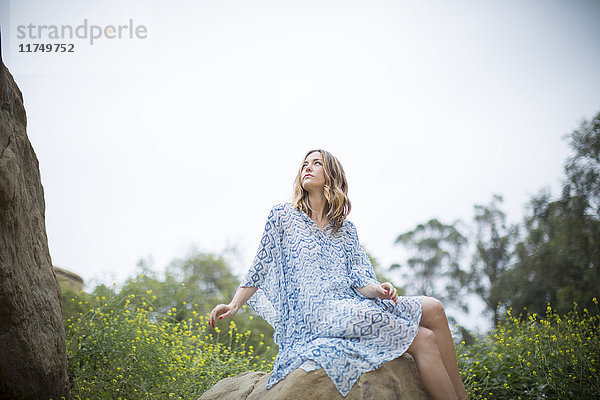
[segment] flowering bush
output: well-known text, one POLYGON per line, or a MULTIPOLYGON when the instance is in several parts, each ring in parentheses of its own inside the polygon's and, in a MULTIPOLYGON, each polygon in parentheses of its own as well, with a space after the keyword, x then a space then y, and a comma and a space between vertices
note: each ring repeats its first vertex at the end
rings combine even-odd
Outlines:
MULTIPOLYGON (((586 308, 581 313, 576 304, 572 311, 563 316, 559 315, 548 305, 545 319, 535 314, 523 314, 519 317, 513 316, 510 309, 496 330, 486 337, 475 341, 471 346, 460 345, 457 349, 459 362, 470 399, 600 399, 600 376, 598 372, 600 357, 600 318, 597 311, 593 316, 586 308)), ((597 306, 598 302, 595 297, 593 301, 597 306)))
MULTIPOLYGON (((154 308, 156 297, 150 289, 141 293, 117 292, 104 288, 93 295, 79 293, 69 301, 72 305, 66 319, 68 370, 72 385, 71 397, 75 399, 195 399, 221 379, 249 370, 271 371, 277 350, 270 337, 252 332, 257 320, 244 311, 222 327, 210 328, 207 324, 207 315, 198 311, 198 306, 182 303, 186 310, 186 319, 180 319, 181 311, 174 307, 168 310, 154 308)), ((600 356, 600 317, 576 306, 570 313, 561 316, 548 306, 545 318, 525 313, 517 317, 509 310, 496 330, 468 346, 463 343, 457 347, 458 359, 470 399, 600 399, 600 375, 598 371, 600 356)))
POLYGON ((190 317, 179 322, 175 317, 179 311, 173 308, 165 314, 157 312, 152 305, 155 299, 150 289, 144 296, 113 294, 109 291, 103 296, 90 297, 84 295, 71 299, 73 303, 88 309, 66 319, 68 370, 72 385, 71 396, 76 399, 170 399, 184 399, 197 398, 211 386, 223 378, 249 370, 271 370, 273 363, 272 350, 261 341, 257 349, 248 343, 253 333, 238 329, 235 321, 231 321, 224 332, 219 327, 209 328, 207 324, 208 316, 200 314, 190 307, 190 317))

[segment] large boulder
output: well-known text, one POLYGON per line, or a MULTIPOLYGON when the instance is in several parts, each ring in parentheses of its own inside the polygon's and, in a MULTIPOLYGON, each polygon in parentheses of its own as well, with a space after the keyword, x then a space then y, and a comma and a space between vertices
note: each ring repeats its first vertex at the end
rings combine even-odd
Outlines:
POLYGON ((83 279, 78 275, 72 272, 65 269, 54 266, 54 272, 57 278, 59 285, 60 289, 70 290, 76 293, 81 292, 83 288, 83 279))
POLYGON ((0 53, 0 399, 55 399, 68 398, 68 383, 65 344, 65 335, 61 312, 59 286, 53 269, 48 247, 45 224, 45 204, 37 158, 26 133, 26 117, 22 95, 12 76, 3 63, 0 53))
POLYGON ((266 385, 271 373, 257 372, 248 371, 233 377, 223 379, 202 395, 199 400, 281 400, 285 399, 336 400, 369 400, 374 399, 429 400, 430 398, 423 388, 411 355, 406 354, 401 357, 383 364, 379 369, 365 373, 359 379, 345 398, 337 390, 323 369, 318 369, 307 373, 301 369, 297 369, 270 389, 266 390, 266 385))

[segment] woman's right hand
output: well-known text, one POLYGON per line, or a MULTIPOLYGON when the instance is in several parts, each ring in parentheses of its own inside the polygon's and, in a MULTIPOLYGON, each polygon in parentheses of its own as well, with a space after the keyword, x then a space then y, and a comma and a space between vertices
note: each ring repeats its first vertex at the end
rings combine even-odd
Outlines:
POLYGON ((242 286, 237 288, 233 298, 229 304, 218 304, 211 312, 209 316, 209 326, 215 326, 216 319, 220 319, 234 316, 242 305, 257 291, 258 287, 244 287, 242 286))
POLYGON ((238 309, 230 304, 217 304, 211 312, 209 316, 209 326, 214 327, 216 319, 220 319, 229 317, 233 317, 237 313, 238 309))

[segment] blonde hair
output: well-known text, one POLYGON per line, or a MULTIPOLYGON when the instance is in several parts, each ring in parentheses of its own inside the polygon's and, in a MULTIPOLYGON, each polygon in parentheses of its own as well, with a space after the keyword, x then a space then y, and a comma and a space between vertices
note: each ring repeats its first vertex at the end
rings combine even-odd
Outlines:
MULTIPOLYGON (((344 171, 342 166, 338 159, 330 153, 320 148, 315 150, 310 150, 303 158, 302 163, 303 165, 308 155, 314 152, 320 152, 323 158, 323 167, 325 179, 324 194, 326 201, 326 215, 329 220, 333 222, 334 234, 340 229, 344 220, 351 210, 351 203, 347 195, 348 190, 348 186, 344 171)), ((312 217, 312 210, 310 207, 308 199, 308 193, 302 186, 302 165, 301 165, 294 183, 294 190, 292 203, 294 207, 305 212, 312 217)))

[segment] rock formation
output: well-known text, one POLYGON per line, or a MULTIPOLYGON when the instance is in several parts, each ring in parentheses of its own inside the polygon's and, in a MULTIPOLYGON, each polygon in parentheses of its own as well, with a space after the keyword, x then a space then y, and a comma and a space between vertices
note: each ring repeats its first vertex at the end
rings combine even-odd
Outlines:
POLYGON ((201 396, 199 400, 279 400, 288 399, 333 400, 374 400, 378 399, 419 400, 429 400, 430 398, 423 388, 413 360, 408 354, 382 365, 379 369, 363 374, 355 384, 349 394, 344 398, 335 387, 323 369, 307 372, 298 368, 270 389, 266 390, 266 384, 271 374, 249 371, 220 381, 201 396))
POLYGON ((78 275, 72 272, 65 269, 54 266, 54 272, 57 278, 59 285, 62 289, 69 289, 77 293, 81 291, 83 287, 83 279, 78 275))
POLYGON ((68 397, 68 380, 66 366, 65 336, 61 312, 59 287, 53 269, 48 247, 45 224, 45 204, 37 158, 26 133, 26 116, 22 95, 12 76, 3 63, 0 53, 0 399, 59 399, 68 397))

